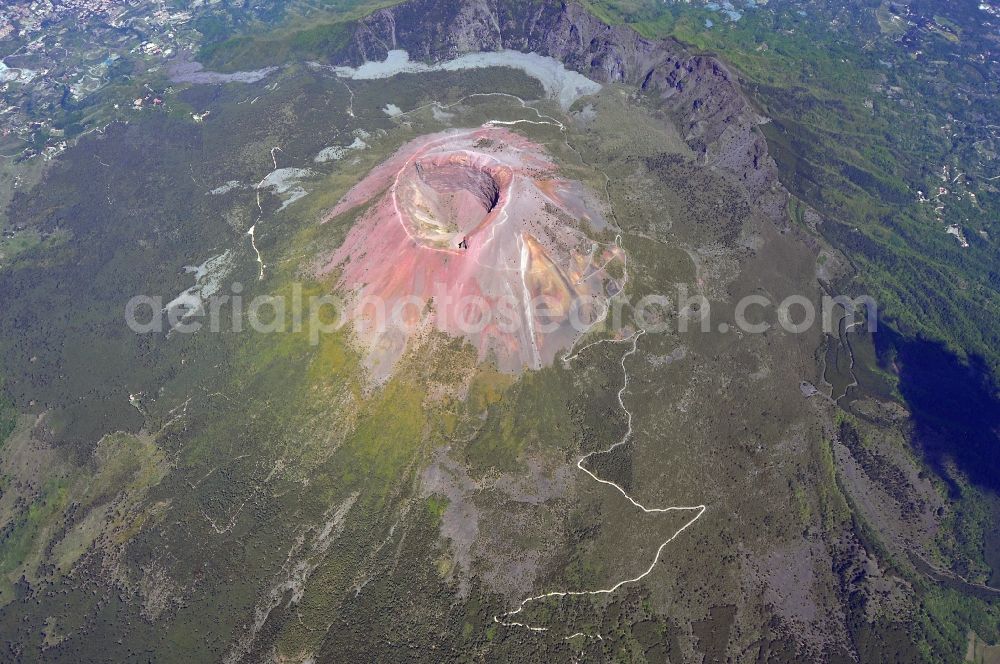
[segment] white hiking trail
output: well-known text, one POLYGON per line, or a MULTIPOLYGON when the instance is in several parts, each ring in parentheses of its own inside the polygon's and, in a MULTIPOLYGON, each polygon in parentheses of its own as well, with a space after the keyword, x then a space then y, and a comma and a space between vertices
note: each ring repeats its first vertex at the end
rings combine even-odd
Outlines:
MULTIPOLYGON (((640 330, 631 337, 623 340, 608 340, 613 343, 632 341, 632 347, 620 358, 624 377, 623 385, 618 393, 618 403, 627 416, 627 430, 620 440, 606 449, 588 453, 578 459, 576 466, 599 483, 612 487, 620 493, 633 505, 645 513, 661 513, 677 511, 694 511, 695 515, 668 538, 660 544, 650 565, 640 575, 622 580, 607 588, 587 591, 552 591, 524 599, 515 610, 494 617, 494 622, 511 627, 521 627, 533 632, 549 632, 549 627, 536 626, 506 619, 520 613, 530 603, 548 598, 559 597, 611 594, 624 585, 635 583, 643 579, 653 571, 665 547, 701 517, 706 509, 706 505, 690 506, 674 506, 659 508, 648 508, 634 499, 620 486, 614 482, 599 477, 585 467, 584 463, 594 454, 609 452, 627 443, 633 433, 632 414, 623 403, 623 396, 628 387, 628 375, 625 363, 628 358, 637 352, 639 339, 645 334, 645 330, 640 330)), ((578 632, 567 639, 582 635, 578 632)), ((584 350, 595 344, 591 344, 580 351, 584 350)), ((567 361, 573 358, 563 358, 567 361)))
POLYGON ((250 236, 251 245, 256 254, 256 259, 259 265, 259 280, 263 280, 265 266, 260 252, 255 241, 255 229, 256 225, 252 225, 246 234, 250 236))
POLYGON ((566 130, 565 125, 557 119, 549 115, 543 113, 520 97, 509 93, 496 92, 488 93, 475 93, 464 96, 454 102, 445 104, 438 101, 431 102, 400 113, 395 117, 403 117, 426 109, 435 107, 443 111, 461 104, 467 100, 478 97, 489 97, 498 96, 517 100, 522 108, 530 110, 534 112, 538 120, 524 120, 526 119, 508 121, 500 120, 490 120, 484 123, 483 126, 494 125, 537 124, 557 126, 562 132, 566 130))
MULTIPOLYGON (((264 215, 260 196, 260 192, 268 176, 266 175, 255 186, 256 203, 258 208, 258 216, 255 222, 249 229, 246 234, 250 237, 251 245, 256 255, 256 259, 259 265, 259 273, 258 280, 263 281, 266 267, 261 254, 256 244, 256 227, 262 220, 264 215)), ((279 146, 275 146, 270 149, 270 154, 275 172, 278 168, 276 157, 276 152, 284 152, 279 146)))
POLYGON ((272 160, 275 171, 278 168, 275 152, 283 152, 279 145, 271 148, 270 153, 272 160))

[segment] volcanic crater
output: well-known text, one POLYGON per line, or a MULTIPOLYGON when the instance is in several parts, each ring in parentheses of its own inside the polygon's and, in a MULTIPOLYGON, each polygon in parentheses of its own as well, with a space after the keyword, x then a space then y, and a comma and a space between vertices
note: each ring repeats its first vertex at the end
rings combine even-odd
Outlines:
POLYGON ((415 159, 413 170, 405 169, 397 183, 395 195, 402 221, 415 239, 425 246, 436 248, 455 248, 464 238, 495 218, 493 212, 501 208, 501 199, 507 197, 512 179, 511 170, 485 155, 461 152, 415 159))
POLYGON ((347 315, 353 322, 358 340, 367 348, 367 364, 376 379, 386 379, 414 337, 432 328, 467 340, 476 348, 480 361, 493 361, 502 371, 515 372, 548 364, 605 313, 608 299, 623 288, 624 270, 607 271, 616 262, 624 263, 624 252, 611 236, 603 205, 585 185, 558 176, 556 165, 539 144, 505 128, 488 125, 479 128, 447 131, 414 139, 377 167, 349 191, 327 216, 327 221, 365 204, 371 203, 349 232, 342 246, 324 262, 323 272, 339 271, 338 288, 348 296, 347 315))

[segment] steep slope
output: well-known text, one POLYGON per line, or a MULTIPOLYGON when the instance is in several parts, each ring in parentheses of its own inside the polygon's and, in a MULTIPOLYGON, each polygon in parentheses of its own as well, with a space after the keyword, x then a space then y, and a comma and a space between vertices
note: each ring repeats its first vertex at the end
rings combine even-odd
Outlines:
POLYGON ((648 40, 626 26, 608 26, 577 4, 536 2, 516 0, 472 0, 457 3, 444 0, 414 0, 381 10, 359 21, 348 46, 331 57, 338 64, 358 65, 366 61, 386 59, 389 50, 405 49, 411 58, 438 61, 471 52, 509 49, 551 56, 591 79, 604 83, 625 83, 660 96, 665 109, 670 111, 685 140, 708 167, 721 170, 740 183, 752 205, 767 214, 774 222, 783 224, 786 195, 777 179, 776 166, 767 152, 766 141, 756 127, 762 121, 741 92, 733 74, 715 57, 689 54, 679 43, 669 40, 648 40))

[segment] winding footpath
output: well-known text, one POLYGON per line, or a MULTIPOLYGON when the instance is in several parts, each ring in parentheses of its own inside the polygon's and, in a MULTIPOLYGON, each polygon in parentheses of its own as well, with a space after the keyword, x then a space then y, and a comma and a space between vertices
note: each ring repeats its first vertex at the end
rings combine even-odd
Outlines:
MULTIPOLYGON (((622 438, 607 448, 583 455, 577 461, 576 466, 598 483, 612 487, 634 506, 644 513, 657 513, 689 511, 695 515, 660 544, 652 561, 646 569, 637 576, 624 579, 607 588, 584 591, 552 591, 524 599, 515 610, 494 617, 495 622, 508 627, 521 627, 533 632, 547 632, 550 628, 510 619, 520 613, 531 603, 551 598, 611 594, 623 586, 640 581, 653 571, 667 545, 673 541, 704 514, 706 505, 688 506, 646 507, 631 496, 619 485, 612 481, 600 477, 588 469, 585 464, 590 457, 596 454, 610 452, 628 442, 633 432, 633 413, 625 406, 623 398, 629 383, 626 360, 637 352, 639 339, 645 334, 645 330, 640 330, 629 338, 618 340, 605 339, 588 345, 573 355, 564 357, 564 361, 568 362, 577 357, 587 349, 600 343, 631 343, 630 347, 623 355, 620 362, 624 377, 623 384, 617 395, 619 405, 627 417, 627 428, 622 438)), ((578 632, 564 638, 570 639, 580 636, 591 636, 578 632)), ((598 633, 593 638, 602 639, 598 633)))
MULTIPOLYGON (((623 383, 617 394, 618 405, 627 416, 627 428, 621 439, 604 449, 585 454, 577 460, 576 466, 596 482, 612 487, 634 506, 644 513, 660 513, 680 511, 695 512, 694 516, 661 543, 650 565, 637 576, 624 579, 607 588, 585 591, 552 591, 524 599, 515 610, 493 617, 496 623, 510 627, 521 627, 533 632, 547 632, 550 628, 510 619, 520 613, 531 603, 551 598, 593 595, 605 595, 613 593, 623 586, 640 581, 652 572, 659 561, 664 548, 701 517, 706 509, 706 505, 688 506, 673 506, 654 508, 647 507, 633 498, 617 483, 600 477, 586 467, 587 460, 595 454, 607 453, 627 443, 633 434, 633 413, 625 406, 624 396, 630 382, 626 364, 627 359, 638 351, 639 340, 647 332, 641 329, 626 339, 603 339, 593 342, 574 352, 570 349, 561 359, 568 364, 592 347, 605 343, 630 343, 631 347, 622 355, 620 362, 623 374, 623 383)), ((568 640, 581 636, 591 636, 579 631, 564 638, 568 640)), ((621 235, 614 240, 621 247, 621 235)), ((625 278, 627 283, 627 254, 625 254, 626 267, 625 278)), ((603 317, 593 323, 592 327, 603 321, 603 317)), ((603 639, 599 633, 592 638, 603 639)))
MULTIPOLYGON (((263 281, 266 267, 262 256, 256 243, 256 227, 262 221, 264 214, 260 196, 261 189, 266 181, 268 176, 266 175, 254 188, 256 196, 256 202, 258 209, 258 216, 255 222, 248 230, 246 234, 250 239, 251 246, 255 253, 257 262, 259 266, 259 273, 258 280, 263 281)), ((271 148, 270 154, 275 171, 278 169, 276 157, 276 152, 283 152, 279 145, 271 148)))

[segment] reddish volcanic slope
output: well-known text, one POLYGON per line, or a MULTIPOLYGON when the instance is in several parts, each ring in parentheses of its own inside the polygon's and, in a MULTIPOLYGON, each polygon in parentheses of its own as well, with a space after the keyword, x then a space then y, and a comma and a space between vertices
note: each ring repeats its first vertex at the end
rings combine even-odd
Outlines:
POLYGON ((327 272, 340 268, 340 286, 349 296, 348 313, 362 342, 369 346, 369 367, 379 379, 388 375, 412 336, 433 327, 448 334, 467 338, 478 350, 480 360, 493 360, 505 372, 550 364, 559 350, 567 347, 604 312, 608 298, 621 290, 622 282, 611 277, 605 268, 625 258, 619 246, 592 241, 587 232, 604 230, 608 225, 596 199, 582 184, 557 177, 555 166, 540 146, 507 129, 487 126, 478 129, 450 131, 421 137, 404 146, 346 194, 329 215, 328 220, 365 203, 373 202, 323 269, 327 272))

